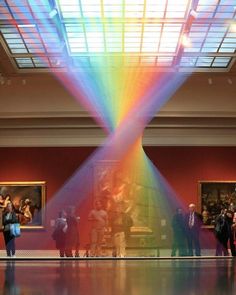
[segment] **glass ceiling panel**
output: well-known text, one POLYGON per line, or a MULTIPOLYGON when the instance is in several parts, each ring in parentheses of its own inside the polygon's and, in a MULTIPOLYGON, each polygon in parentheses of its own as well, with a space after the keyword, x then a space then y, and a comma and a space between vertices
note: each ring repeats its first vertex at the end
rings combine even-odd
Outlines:
POLYGON ((112 64, 113 58, 117 54, 124 57, 118 61, 120 65, 186 68, 228 68, 236 53, 236 0, 115 0, 0 0, 0 21, 1 41, 19 68, 39 68, 62 67, 66 65, 69 57, 75 66, 106 66, 112 64), (195 10, 193 15, 191 10, 195 10))

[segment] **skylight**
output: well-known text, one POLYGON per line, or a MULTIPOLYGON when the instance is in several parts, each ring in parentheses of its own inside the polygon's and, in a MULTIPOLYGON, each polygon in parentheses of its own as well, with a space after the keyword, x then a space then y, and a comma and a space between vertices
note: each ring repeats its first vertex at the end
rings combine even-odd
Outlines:
POLYGON ((201 0, 197 1, 185 0, 68 0, 56 0, 52 1, 46 0, 6 0, 0 2, 0 21, 1 41, 4 45, 9 55, 16 63, 19 68, 61 68, 67 64, 66 60, 71 59, 71 63, 76 67, 89 67, 99 65, 112 66, 116 56, 123 58, 118 60, 120 66, 160 67, 178 70, 192 69, 212 69, 227 70, 235 59, 236 41, 236 0, 201 0))

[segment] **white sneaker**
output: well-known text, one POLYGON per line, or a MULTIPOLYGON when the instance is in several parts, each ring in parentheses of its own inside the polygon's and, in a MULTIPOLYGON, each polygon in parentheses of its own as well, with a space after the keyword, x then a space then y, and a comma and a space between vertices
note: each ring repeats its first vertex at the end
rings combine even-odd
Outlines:
POLYGON ((16 255, 12 255, 11 258, 16 258, 16 255))

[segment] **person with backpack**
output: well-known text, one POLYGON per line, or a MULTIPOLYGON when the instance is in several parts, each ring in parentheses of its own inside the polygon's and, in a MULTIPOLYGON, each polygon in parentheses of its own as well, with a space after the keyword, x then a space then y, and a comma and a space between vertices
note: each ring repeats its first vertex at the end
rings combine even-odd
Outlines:
POLYGON ((59 212, 59 215, 55 222, 55 225, 52 237, 55 241, 56 245, 56 247, 59 251, 59 253, 60 257, 64 257, 66 253, 65 254, 66 236, 67 227, 66 212, 63 210, 59 212))

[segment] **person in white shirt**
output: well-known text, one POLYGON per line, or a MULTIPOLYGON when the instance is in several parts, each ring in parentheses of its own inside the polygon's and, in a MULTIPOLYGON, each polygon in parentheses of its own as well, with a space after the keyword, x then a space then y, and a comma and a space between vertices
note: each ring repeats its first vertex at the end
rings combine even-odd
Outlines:
POLYGON ((101 248, 104 238, 104 234, 108 224, 108 215, 106 211, 102 209, 102 203, 98 200, 96 200, 94 204, 94 209, 90 211, 88 218, 88 219, 92 224, 90 234, 91 245, 90 246, 90 252, 91 250, 90 256, 94 257, 98 257, 101 256, 101 248))

